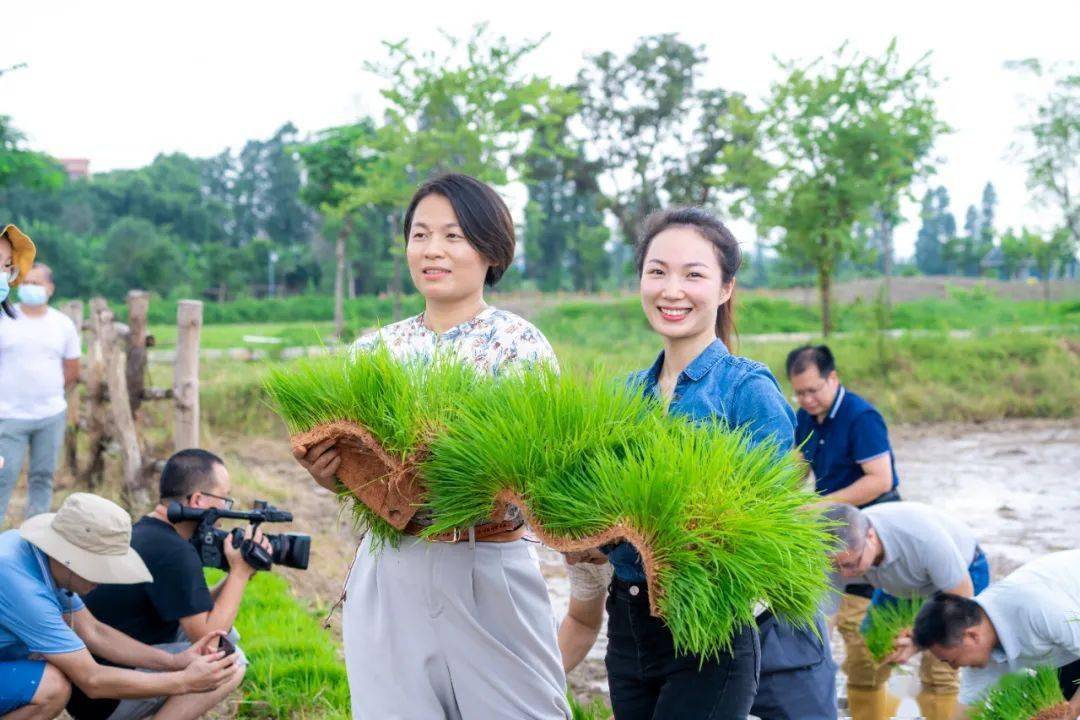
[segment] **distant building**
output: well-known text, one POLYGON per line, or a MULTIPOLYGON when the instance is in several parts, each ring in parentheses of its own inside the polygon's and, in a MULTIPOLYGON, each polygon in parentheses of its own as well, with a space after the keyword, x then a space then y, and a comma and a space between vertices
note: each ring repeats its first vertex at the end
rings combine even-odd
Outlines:
POLYGON ((89 178, 90 173, 89 168, 90 160, 83 158, 59 158, 59 160, 70 180, 89 178))

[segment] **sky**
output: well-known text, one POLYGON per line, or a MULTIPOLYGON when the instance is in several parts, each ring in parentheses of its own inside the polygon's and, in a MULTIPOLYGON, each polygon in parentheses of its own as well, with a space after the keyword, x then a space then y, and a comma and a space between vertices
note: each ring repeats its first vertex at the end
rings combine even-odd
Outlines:
MULTIPOLYGON (((292 2, 235 0, 36 2, 0 4, 0 21, 7 31, 0 47, 0 68, 26 62, 27 67, 0 77, 0 111, 28 136, 29 146, 58 157, 89 157, 92 172, 146 165, 161 151, 207 156, 268 136, 289 120, 305 134, 379 112, 381 80, 364 70, 364 62, 383 58, 382 42, 408 39, 412 48, 441 50, 441 30, 461 37, 478 21, 516 41, 548 37, 527 63, 527 69, 565 83, 573 79, 585 56, 608 50, 623 54, 643 35, 676 31, 685 42, 703 45, 709 59, 701 83, 760 97, 780 75, 775 58, 808 60, 831 52, 846 40, 857 51, 879 55, 893 36, 909 62, 927 53, 940 85, 935 92, 941 116, 954 130, 938 142, 939 171, 929 182, 947 186, 959 225, 968 204, 978 203, 986 181, 993 181, 999 197, 996 227, 1050 227, 1055 217, 1031 202, 1023 168, 1010 151, 1043 88, 1036 80, 1004 68, 1004 62, 1033 56, 1047 62, 1080 61, 1080 2, 1033 0, 1017 3, 908 0, 904 3, 838 2, 628 2, 548 0, 541 3, 471 0, 452 2, 292 2)), ((899 256, 911 255, 918 226, 918 206, 911 202, 895 237, 899 256)))

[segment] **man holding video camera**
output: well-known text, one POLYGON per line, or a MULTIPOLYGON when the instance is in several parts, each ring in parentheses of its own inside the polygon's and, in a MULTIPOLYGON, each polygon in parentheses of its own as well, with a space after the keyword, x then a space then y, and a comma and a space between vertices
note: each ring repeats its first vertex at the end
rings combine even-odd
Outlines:
MULTIPOLYGON (((194 510, 231 510, 229 473, 220 457, 201 449, 188 449, 177 452, 167 461, 160 480, 160 501, 153 511, 133 525, 131 543, 153 576, 153 582, 136 585, 103 585, 85 598, 86 604, 100 621, 144 643, 179 653, 197 639, 215 630, 232 634, 221 643, 231 653, 235 639, 232 629, 245 588, 257 569, 245 560, 244 546, 236 547, 227 538, 222 547, 229 574, 213 588, 209 588, 204 577, 203 560, 191 541, 199 521, 190 519, 171 522, 168 511, 170 503, 194 510)), ((168 718, 197 718, 209 710, 207 697, 154 698, 147 700, 92 700, 74 691, 67 710, 78 720, 135 720, 164 712, 168 718)), ((260 531, 248 528, 244 537, 271 553, 270 544, 260 531)), ((247 664, 240 652, 239 663, 247 664)))

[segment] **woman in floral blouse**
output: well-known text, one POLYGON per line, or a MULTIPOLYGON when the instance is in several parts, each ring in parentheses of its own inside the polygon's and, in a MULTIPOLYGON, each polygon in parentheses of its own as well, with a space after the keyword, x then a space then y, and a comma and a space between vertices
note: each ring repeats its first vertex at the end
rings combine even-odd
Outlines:
MULTIPOLYGON (((354 718, 426 720, 432 718, 482 718, 486 720, 563 719, 570 717, 551 607, 533 546, 523 538, 525 527, 518 508, 510 507, 502 520, 485 522, 441 542, 407 536, 398 547, 373 547, 370 536, 362 542, 346 585, 343 632, 354 718)), ((553 351, 541 332, 517 315, 486 305, 483 287, 495 284, 514 259, 515 230, 507 206, 489 186, 462 174, 445 174, 420 186, 409 205, 403 223, 410 276, 425 300, 424 312, 356 341, 362 350, 382 343, 402 362, 448 351, 485 373, 498 374, 511 368, 555 362, 553 351)), ((333 489, 340 456, 329 441, 297 458, 319 484, 333 489)), ((430 512, 421 507, 405 531, 413 536, 432 523, 430 512)))

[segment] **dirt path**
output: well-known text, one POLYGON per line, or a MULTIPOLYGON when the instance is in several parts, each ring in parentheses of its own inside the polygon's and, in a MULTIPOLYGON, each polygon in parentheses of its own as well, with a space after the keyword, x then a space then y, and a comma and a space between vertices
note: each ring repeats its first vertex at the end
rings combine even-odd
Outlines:
MULTIPOLYGON (((1076 517, 1080 514, 1080 420, 1070 421, 1005 421, 976 425, 901 426, 891 430, 904 494, 907 499, 933 503, 959 515, 976 530, 989 557, 995 576, 1005 574, 1032 556, 1077 545, 1076 517)), ((284 438, 244 438, 223 442, 241 498, 264 496, 295 513, 294 530, 313 534, 312 568, 305 572, 286 570, 296 592, 322 612, 336 599, 358 542, 348 517, 343 516, 331 494, 316 487, 290 456, 284 438)), ((584 664, 571 674, 571 687, 587 696, 607 691, 603 660, 605 644, 603 634, 584 664)), ((558 554, 543 549, 541 559, 557 618, 564 616, 570 590, 558 554)), ((332 630, 340 636, 340 612, 332 620, 332 630)))

